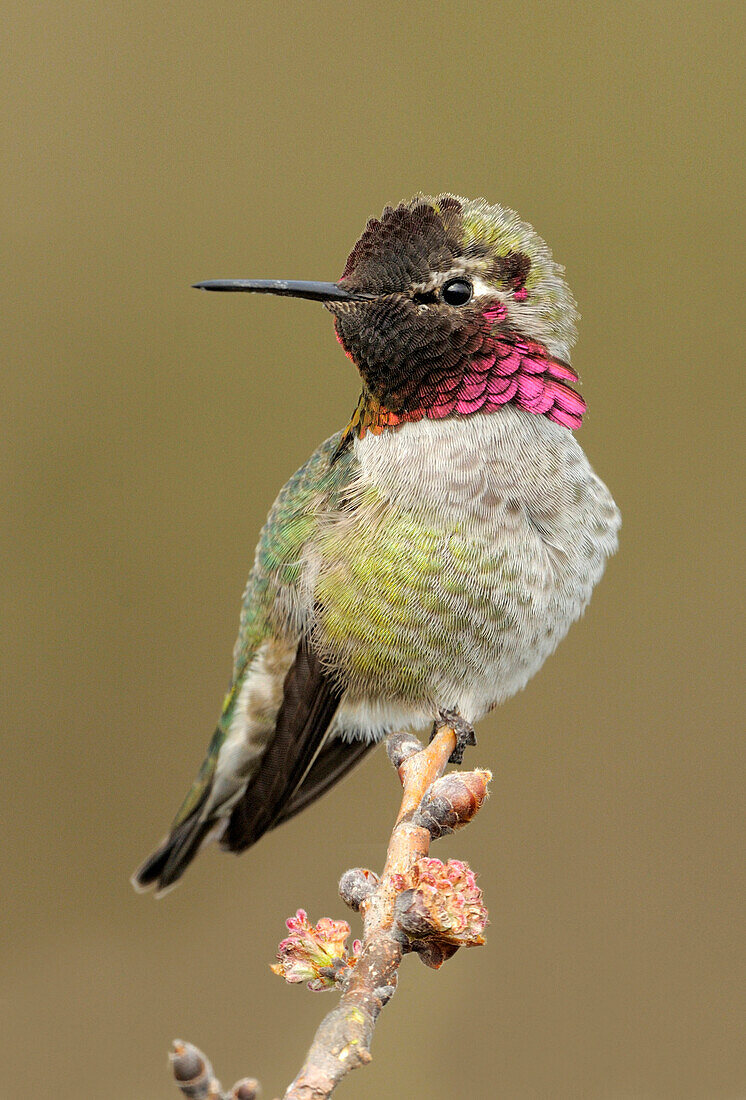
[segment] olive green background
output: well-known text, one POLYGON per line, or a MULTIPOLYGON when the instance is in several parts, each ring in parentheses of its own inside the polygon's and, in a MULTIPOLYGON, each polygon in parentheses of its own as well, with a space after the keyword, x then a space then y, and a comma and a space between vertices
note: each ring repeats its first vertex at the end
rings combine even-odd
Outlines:
POLYGON ((278 488, 319 442, 347 420, 359 387, 323 309, 308 302, 197 294, 189 284, 213 276, 336 278, 367 217, 419 190, 450 190, 515 206, 547 239, 566 270, 584 317, 576 356, 590 410, 579 438, 624 511, 622 543, 585 617, 527 689, 481 724, 472 763, 494 769, 493 797, 472 827, 435 850, 468 859, 479 872, 492 919, 486 948, 461 952, 437 974, 405 959, 398 993, 379 1021, 371 1065, 341 1087, 348 1097, 644 1100, 746 1097, 741 585, 743 362, 742 126, 741 4, 129 2, 11 4, 4 14, 2 219, 3 843, 0 1100, 36 1095, 144 1100, 174 1097, 165 1054, 177 1034, 209 1051, 226 1087, 242 1073, 262 1078, 267 1099, 281 1092, 299 1066, 316 1023, 334 999, 284 985, 267 969, 290 912, 344 916, 335 881, 350 864, 380 866, 399 788, 381 752, 339 789, 238 860, 207 851, 161 903, 132 893, 127 876, 162 834, 202 757, 226 686, 241 594, 259 527, 278 488))

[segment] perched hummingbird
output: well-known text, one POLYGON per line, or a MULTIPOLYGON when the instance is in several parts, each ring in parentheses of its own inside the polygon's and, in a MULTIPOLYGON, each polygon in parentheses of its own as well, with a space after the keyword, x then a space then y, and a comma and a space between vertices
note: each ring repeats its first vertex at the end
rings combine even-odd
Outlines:
POLYGON ((334 316, 337 339, 360 371, 363 391, 349 425, 324 442, 282 489, 263 528, 242 605, 231 686, 204 763, 162 844, 134 875, 135 886, 163 891, 177 881, 203 844, 214 837, 226 849, 238 853, 312 802, 345 774, 389 730, 456 724, 461 745, 473 742, 472 724, 527 683, 583 611, 617 541, 620 513, 574 437, 586 408, 568 359, 576 336, 577 309, 560 267, 539 235, 510 209, 447 194, 416 197, 369 221, 336 283, 228 279, 198 284, 203 289, 277 294, 321 301, 334 316))

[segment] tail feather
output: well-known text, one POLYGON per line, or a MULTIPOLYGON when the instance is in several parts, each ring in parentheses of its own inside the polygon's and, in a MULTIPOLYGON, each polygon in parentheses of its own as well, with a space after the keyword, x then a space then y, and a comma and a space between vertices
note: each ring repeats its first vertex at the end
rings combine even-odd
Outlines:
POLYGON ((216 823, 216 817, 206 811, 206 804, 212 791, 218 757, 225 735, 219 726, 211 741, 207 754, 196 780, 183 801, 172 824, 169 834, 137 870, 131 878, 132 886, 139 892, 143 892, 155 885, 157 895, 161 894, 179 879, 205 839, 216 823))
POLYGON ((199 775, 176 817, 169 835, 136 872, 131 882, 141 892, 154 885, 158 896, 176 883, 209 835, 221 834, 221 848, 236 852, 244 851, 265 833, 306 806, 348 771, 369 746, 361 742, 351 744, 328 737, 343 691, 328 674, 305 636, 299 643, 294 662, 284 677, 282 700, 276 718, 273 737, 263 751, 258 768, 244 784, 225 797, 224 783, 215 788, 216 776, 220 774, 219 759, 226 735, 219 726, 199 775))
POLYGON ((156 895, 160 896, 179 880, 215 824, 215 819, 200 820, 199 815, 188 819, 173 829, 171 833, 133 875, 132 883, 136 890, 143 892, 156 885, 156 895))
POLYGON ((139 892, 144 892, 151 888, 157 881, 168 860, 171 850, 171 838, 167 837, 162 843, 140 866, 131 877, 132 886, 139 892))

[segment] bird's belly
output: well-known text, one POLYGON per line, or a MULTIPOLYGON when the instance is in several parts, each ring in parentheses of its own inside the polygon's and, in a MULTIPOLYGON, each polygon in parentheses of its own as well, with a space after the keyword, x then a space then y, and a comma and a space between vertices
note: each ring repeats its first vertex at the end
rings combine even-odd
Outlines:
MULTIPOLYGON (((443 425, 408 425, 410 437, 384 441, 370 439, 371 463, 362 447, 360 480, 348 508, 330 521, 315 549, 312 571, 317 645, 347 688, 337 724, 351 733, 372 734, 402 723, 424 725, 441 709, 456 706, 470 722, 525 685, 581 613, 615 540, 617 514, 613 503, 568 432, 549 436, 564 448, 567 436, 572 446, 563 476, 519 469, 496 442, 494 429, 485 439, 464 438, 464 421, 443 438, 443 425)), ((490 417, 473 418, 482 434, 490 417)), ((528 424, 528 446, 534 445, 533 424, 528 424)))
POLYGON ((345 545, 346 552, 320 571, 316 586, 318 635, 327 659, 346 685, 346 709, 387 711, 391 708, 422 711, 426 721, 440 708, 456 706, 473 721, 491 705, 520 688, 551 649, 558 616, 550 608, 553 584, 550 570, 529 544, 496 550, 454 532, 437 533, 403 524, 400 516, 376 530, 367 529, 345 545))

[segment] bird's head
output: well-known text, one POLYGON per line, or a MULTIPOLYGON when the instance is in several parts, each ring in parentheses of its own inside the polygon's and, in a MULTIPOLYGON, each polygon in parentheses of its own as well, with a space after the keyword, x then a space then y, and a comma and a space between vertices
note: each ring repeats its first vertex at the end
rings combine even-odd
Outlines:
POLYGON ((334 315, 338 339, 361 373, 364 385, 360 426, 376 430, 408 420, 490 411, 511 401, 571 427, 578 427, 585 404, 565 383, 577 380, 567 362, 576 334, 577 310, 561 269, 535 230, 508 208, 446 194, 432 198, 420 195, 370 220, 348 258, 342 275, 336 283, 297 283, 281 281, 230 280, 198 285, 208 289, 241 290, 307 297, 322 301, 334 315))

